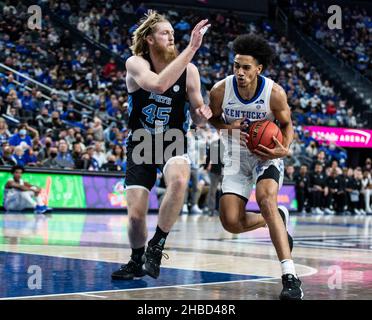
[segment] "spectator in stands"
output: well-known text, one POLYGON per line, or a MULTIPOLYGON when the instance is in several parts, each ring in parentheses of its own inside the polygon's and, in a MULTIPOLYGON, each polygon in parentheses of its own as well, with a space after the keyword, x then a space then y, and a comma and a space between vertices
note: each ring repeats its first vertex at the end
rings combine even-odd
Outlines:
POLYGON ((318 155, 318 151, 317 144, 315 141, 311 141, 307 147, 306 146, 305 152, 306 150, 306 155, 311 158, 312 158, 318 155))
POLYGON ((354 171, 354 173, 355 185, 353 185, 352 190, 355 191, 353 190, 359 191, 359 201, 355 203, 355 208, 354 212, 359 215, 366 215, 366 211, 364 209, 365 205, 364 201, 363 186, 362 179, 363 181, 363 174, 361 169, 360 168, 356 168, 354 171))
POLYGON ((361 182, 362 182, 362 192, 364 199, 364 211, 368 214, 372 213, 371 204, 372 188, 372 184, 371 171, 369 171, 365 170, 364 172, 363 170, 363 178, 361 182))
POLYGON ((104 66, 102 74, 105 79, 107 79, 117 70, 117 66, 114 58, 110 58, 109 62, 104 66))
POLYGON ((116 157, 113 155, 108 155, 107 158, 107 162, 103 164, 101 169, 104 171, 109 171, 111 172, 120 171, 122 170, 121 166, 117 165, 116 162, 116 157))
POLYGON ((76 169, 85 170, 94 170, 94 166, 93 165, 92 160, 89 155, 87 151, 83 152, 80 159, 78 159, 75 165, 76 167, 76 169))
POLYGON ((6 141, 8 141, 11 135, 10 131, 8 130, 8 126, 4 118, 0 117, 0 144, 1 144, 6 141))
POLYGON ((73 169, 74 167, 74 162, 72 157, 68 150, 68 146, 65 140, 60 140, 58 146, 58 153, 56 159, 60 167, 64 168, 65 169, 73 169))
POLYGON ((36 119, 37 126, 41 134, 44 134, 47 129, 51 127, 52 121, 49 115, 48 109, 46 107, 42 107, 39 115, 37 115, 35 121, 36 119))
POLYGON ((346 121, 345 125, 348 127, 353 128, 357 128, 358 126, 357 118, 356 117, 353 112, 353 109, 348 109, 347 112, 346 121))
POLYGON ((86 147, 83 135, 80 132, 76 131, 75 134, 75 142, 79 144, 81 148, 81 149, 83 153, 86 149, 86 147))
POLYGON ((53 142, 50 136, 52 132, 51 131, 52 129, 47 129, 47 135, 47 136, 42 139, 41 142, 42 145, 38 155, 38 161, 41 162, 49 157, 50 149, 53 145, 53 142), (48 130, 49 130, 50 130, 49 133, 48 130))
POLYGON ((200 209, 200 212, 191 212, 194 213, 201 214, 205 212, 206 210, 206 204, 208 205, 208 203, 206 203, 209 191, 210 185, 210 181, 208 173, 208 171, 203 168, 200 168, 200 173, 198 177, 198 181, 196 199, 196 203, 200 209))
POLYGON ((206 201, 207 203, 206 209, 209 216, 217 215, 218 213, 216 205, 216 200, 217 192, 220 188, 220 184, 222 183, 222 173, 223 165, 221 159, 221 154, 223 154, 223 151, 221 151, 222 146, 220 137, 212 141, 207 149, 206 167, 209 174, 209 190, 206 201))
POLYGON ((86 151, 89 157, 90 162, 90 166, 89 170, 98 171, 100 169, 100 165, 96 158, 94 156, 95 147, 91 145, 86 148, 86 151))
POLYGON ((32 145, 32 140, 30 136, 28 135, 28 131, 26 130, 29 130, 35 133, 35 136, 38 136, 38 132, 35 130, 34 130, 26 124, 21 124, 18 129, 18 132, 14 134, 14 135, 10 137, 9 142, 11 146, 17 146, 21 144, 23 142, 30 146, 32 145))
POLYGON ((13 157, 12 152, 12 148, 8 146, 4 147, 2 147, 2 152, 0 156, 0 165, 9 166, 13 166, 17 164, 17 162, 15 158, 13 157))
POLYGON ((27 163, 27 154, 26 156, 23 146, 19 145, 14 148, 13 154, 12 156, 15 161, 17 165, 24 167, 27 163))
MULTIPOLYGON (((86 133, 85 144, 88 148, 88 146, 92 146, 94 143, 94 139, 93 135, 90 131, 92 130, 88 129, 86 133)), ((124 144, 125 146, 125 143, 124 144)))
POLYGON ((195 214, 202 214, 202 211, 199 207, 197 201, 199 180, 200 166, 199 142, 200 138, 199 133, 200 128, 193 124, 190 131, 186 134, 188 146, 187 150, 189 158, 191 163, 190 182, 190 187, 186 191, 184 203, 182 213, 189 213, 188 206, 189 200, 190 196, 190 200, 191 208, 190 213, 195 214), (188 192, 190 188, 191 192, 188 192))
POLYGON ((124 132, 117 132, 116 134, 116 138, 113 142, 115 145, 124 146, 126 145, 126 141, 124 137, 124 132))
POLYGON ((315 160, 314 160, 312 165, 312 169, 315 169, 315 165, 318 164, 319 164, 324 168, 325 168, 327 164, 326 155, 324 151, 320 151, 317 155, 315 160))
POLYGON ((305 142, 305 147, 307 147, 310 143, 310 142, 314 141, 316 142, 315 138, 312 137, 310 131, 306 129, 305 131, 304 129, 304 134, 302 138, 300 139, 305 142))
POLYGON ((126 167, 126 154, 123 145, 121 145, 117 144, 113 146, 112 155, 116 156, 115 157, 115 164, 121 167, 124 171, 126 167))
MULTIPOLYGON (((106 159, 107 157, 105 152, 104 151, 103 146, 101 141, 96 141, 95 143, 93 156, 98 162, 99 167, 101 168, 104 163, 106 163, 107 160, 106 159)), ((123 158, 124 160, 124 157, 123 158)))
POLYGON ((71 127, 69 129, 68 127, 67 134, 64 138, 66 141, 69 147, 69 149, 72 149, 72 146, 75 141, 75 129, 71 127))
POLYGON ((144 3, 142 2, 137 8, 135 12, 137 19, 138 20, 139 20, 146 14, 148 10, 144 3))
POLYGON ((306 214, 306 210, 305 206, 307 205, 308 201, 309 180, 308 173, 308 167, 305 165, 301 165, 301 167, 298 175, 296 176, 295 181, 296 185, 295 185, 297 201, 298 205, 298 210, 302 215, 306 214))
POLYGON ((344 211, 345 201, 345 188, 344 181, 338 172, 337 168, 331 168, 330 176, 326 180, 326 184, 328 191, 326 199, 326 206, 325 213, 329 214, 333 214, 335 213, 340 214, 344 211))
POLYGON ((60 120, 60 113, 57 111, 53 111, 51 115, 51 128, 53 131, 53 140, 57 140, 61 131, 66 129, 66 125, 60 120))
POLYGON ((25 113, 26 110, 30 114, 32 115, 35 110, 36 112, 36 107, 34 104, 34 102, 30 93, 28 90, 24 90, 23 93, 21 100, 21 102, 22 108, 25 113))
POLYGON ((103 141, 104 139, 104 135, 103 131, 102 122, 98 117, 95 117, 93 121, 93 127, 92 125, 93 130, 94 140, 99 141, 103 141))
POLYGON ((334 54, 364 74, 370 77, 370 73, 367 72, 370 61, 368 60, 371 50, 371 44, 370 39, 367 35, 370 28, 370 18, 367 11, 358 7, 354 7, 352 12, 350 7, 343 7, 343 25, 347 26, 346 30, 335 34, 332 30, 323 27, 319 21, 324 18, 323 13, 327 11, 327 3, 315 2, 310 5, 305 2, 292 2, 292 4, 289 8, 289 13, 293 16, 295 20, 303 29, 303 31, 320 43, 333 54, 334 54))
POLYGON ((102 121, 107 122, 109 115, 108 115, 106 110, 106 106, 105 102, 101 102, 99 105, 99 107, 95 112, 94 116, 98 118, 102 121))
POLYGON ((353 169, 349 168, 347 171, 347 175, 345 178, 345 189, 346 195, 347 211, 351 214, 360 214, 359 207, 358 209, 360 191, 361 189, 361 181, 357 181, 355 178, 355 174, 353 169))
POLYGON ((312 213, 319 215, 323 215, 324 213, 323 209, 324 205, 323 201, 326 195, 326 176, 323 170, 323 166, 321 162, 316 162, 314 170, 310 176, 309 189, 311 196, 311 201, 312 213))
POLYGON ((285 169, 285 174, 284 179, 288 182, 294 182, 295 180, 295 169, 293 165, 287 165, 285 169))
POLYGON ((303 154, 304 150, 304 145, 300 138, 299 137, 298 133, 295 133, 293 142, 292 143, 290 146, 291 154, 292 152, 293 157, 296 157, 302 154, 303 154))
POLYGON ((72 153, 71 153, 75 166, 76 167, 77 162, 81 160, 81 158, 83 151, 81 145, 81 144, 76 141, 72 143, 72 153))
POLYGON ((363 168, 363 171, 367 171, 372 172, 372 162, 371 158, 367 158, 365 161, 365 164, 363 168))
POLYGON ((327 155, 330 159, 335 160, 338 162, 340 167, 343 168, 346 164, 347 155, 345 151, 345 150, 340 147, 336 146, 336 145, 334 142, 330 142, 327 152, 327 155))
POLYGON ((51 147, 48 154, 46 158, 42 163, 42 167, 44 167, 54 169, 63 169, 64 167, 60 165, 60 163, 61 162, 57 161, 58 149, 55 147, 51 147))
POLYGON ((134 9, 132 3, 131 5, 130 1, 126 1, 121 7, 122 12, 126 14, 132 14, 134 13, 134 9))

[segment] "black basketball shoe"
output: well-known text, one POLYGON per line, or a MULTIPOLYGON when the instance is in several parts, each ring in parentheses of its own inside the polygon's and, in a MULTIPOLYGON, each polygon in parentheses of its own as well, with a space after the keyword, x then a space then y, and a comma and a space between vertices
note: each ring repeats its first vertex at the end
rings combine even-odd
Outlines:
MULTIPOLYGON (((278 206, 278 209, 281 216, 285 225, 286 229, 287 230, 288 230, 289 218, 289 213, 288 209, 284 206, 278 206)), ((291 235, 287 232, 288 240, 290 248, 291 253, 292 252, 293 246, 293 239, 291 235)))
POLYGON ((160 268, 161 260, 163 256, 167 259, 169 259, 168 255, 162 252, 163 248, 161 246, 155 245, 152 246, 148 245, 148 246, 145 253, 142 258, 143 264, 142 268, 145 273, 155 279, 158 278, 160 272, 160 268))
POLYGON ((132 280, 135 278, 137 278, 145 276, 145 273, 142 268, 142 263, 135 262, 135 261, 131 259, 127 264, 121 266, 120 269, 112 273, 111 278, 114 280, 132 280))
POLYGON ((283 289, 279 297, 281 301, 282 300, 302 300, 303 296, 304 296, 303 292, 301 288, 301 281, 292 274, 284 274, 286 275, 282 275, 282 279, 283 289))

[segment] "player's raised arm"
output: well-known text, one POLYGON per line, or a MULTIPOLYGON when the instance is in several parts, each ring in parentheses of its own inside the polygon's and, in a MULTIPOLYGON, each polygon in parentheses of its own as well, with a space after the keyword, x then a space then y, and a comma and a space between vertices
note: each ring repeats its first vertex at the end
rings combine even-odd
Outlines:
POLYGON ((212 112, 210 108, 204 104, 203 98, 201 94, 201 89, 199 72, 196 66, 190 63, 188 66, 187 75, 187 95, 191 105, 190 112, 193 122, 197 125, 203 124, 212 117, 212 112))
POLYGON ((224 122, 223 118, 222 117, 223 112, 222 105, 224 96, 225 88, 225 80, 220 80, 222 81, 217 82, 212 88, 210 92, 210 97, 209 108, 210 106, 212 112, 212 116, 209 120, 209 121, 215 128, 219 130, 224 129, 228 129, 230 126, 224 122))
MULTIPOLYGON (((152 30, 151 27, 144 24, 135 31, 133 40, 134 44, 132 48, 134 55, 127 60, 126 66, 129 76, 134 79, 138 86, 147 91, 154 92, 160 94, 164 93, 168 89, 178 80, 200 46, 204 35, 203 31, 206 26, 208 26, 208 20, 206 19, 200 21, 194 28, 192 32, 189 44, 183 52, 168 65, 158 74, 152 71, 149 64, 142 56, 145 52, 143 47, 153 43, 158 40, 155 39, 156 34, 154 34, 160 30, 152 30), (142 43, 142 47, 137 45, 137 43, 142 43)), ((169 24, 162 30, 160 31, 165 33, 158 36, 166 37, 166 40, 162 39, 162 41, 167 41, 169 46, 174 46, 174 40, 173 29, 169 23, 164 21, 164 22, 169 24)))

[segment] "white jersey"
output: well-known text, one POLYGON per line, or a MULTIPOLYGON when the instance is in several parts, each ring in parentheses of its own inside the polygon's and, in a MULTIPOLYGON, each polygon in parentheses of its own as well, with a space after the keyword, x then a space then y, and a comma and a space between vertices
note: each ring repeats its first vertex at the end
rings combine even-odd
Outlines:
MULTIPOLYGON (((224 176, 222 186, 223 193, 233 193, 248 199, 253 187, 257 180, 269 167, 274 166, 279 172, 279 178, 275 179, 281 188, 284 174, 284 167, 282 159, 276 159, 263 161, 256 155, 251 153, 247 147, 240 145, 240 133, 233 137, 222 130, 221 134, 225 149, 224 158, 224 176)), ((259 76, 262 81, 257 93, 251 100, 245 100, 239 95, 237 83, 235 76, 231 75, 226 78, 225 83, 225 92, 222 106, 225 122, 229 124, 240 119, 248 119, 252 122, 263 120, 275 120, 274 116, 270 108, 270 99, 274 81, 265 77, 259 76)))
MULTIPOLYGON (((36 203, 34 199, 33 200, 34 195, 33 191, 23 191, 16 188, 5 188, 4 191, 3 204, 5 209, 8 210, 13 210, 20 211, 27 208, 34 208, 36 203)), ((20 179, 19 183, 22 187, 24 185, 24 181, 20 179)), ((15 181, 12 179, 8 180, 11 181, 15 181)))
MULTIPOLYGON (((14 194, 16 192, 21 190, 14 188, 5 188, 4 190, 4 194, 3 199, 5 199, 9 196, 14 194)), ((24 181, 21 179, 20 179, 19 183, 22 187, 24 185, 24 181)), ((8 182, 14 182, 14 179, 9 179, 8 182)))
MULTIPOLYGON (((263 76, 259 76, 262 80, 261 85, 256 95, 249 100, 245 100, 239 95, 237 83, 236 79, 234 75, 229 75, 225 81, 225 92, 222 106, 225 122, 229 124, 239 119, 246 118, 253 122, 263 120, 268 120, 272 121, 275 119, 270 107, 270 98, 274 82, 270 79, 263 76)), ((226 146, 226 142, 227 136, 222 134, 226 146)), ((244 153, 250 151, 246 148, 242 147, 244 153)))

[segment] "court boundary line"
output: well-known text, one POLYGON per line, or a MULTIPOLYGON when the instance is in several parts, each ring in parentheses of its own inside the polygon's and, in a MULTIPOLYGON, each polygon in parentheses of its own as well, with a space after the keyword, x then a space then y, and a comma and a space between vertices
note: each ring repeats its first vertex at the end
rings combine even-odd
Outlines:
MULTIPOLYGON (((7 252, 19 254, 37 255, 51 257, 69 259, 88 261, 101 262, 117 264, 121 264, 121 262, 116 262, 104 260, 100 260, 92 258, 87 259, 71 257, 62 256, 58 255, 59 256, 49 254, 29 253, 22 252, 6 251, 0 250, 0 252, 7 252)), ((247 274, 234 272, 215 271, 207 270, 202 270, 188 267, 184 267, 168 266, 163 265, 161 268, 177 269, 182 270, 190 271, 207 272, 230 274, 240 276, 255 276, 260 277, 260 275, 247 274)), ((303 264, 295 263, 295 265, 310 269, 312 270, 310 275, 318 272, 317 269, 303 264)), ((254 259, 268 261, 273 261, 273 260, 255 257, 249 257, 250 259, 254 259)), ((308 276, 308 272, 299 276, 308 276)), ((271 277, 267 276, 271 279, 276 279, 275 277, 271 277)), ((214 253, 206 253, 212 255, 214 253)), ((43 247, 45 246, 39 245, 37 245, 43 247)))
POLYGON ((243 282, 250 282, 260 280, 270 280, 274 278, 266 277, 262 277, 262 279, 250 279, 242 280, 224 281, 220 282, 200 283, 191 284, 177 285, 163 286, 147 288, 135 288, 115 290, 92 291, 74 292, 70 293, 54 294, 38 295, 24 296, 12 297, 0 298, 0 300, 28 299, 33 298, 51 297, 55 297, 71 295, 91 294, 100 293, 112 293, 116 292, 118 293, 122 292, 139 291, 152 290, 157 289, 157 290, 161 289, 165 289, 181 287, 194 286, 201 286, 212 285, 225 284, 243 282))
MULTIPOLYGON (((135 288, 115 290, 90 291, 83 292, 79 292, 56 294, 38 295, 24 296, 12 297, 0 298, 0 300, 11 300, 28 299, 48 297, 56 297, 78 295, 89 295, 99 293, 115 293, 137 291, 142 291, 149 290, 158 289, 181 288, 191 286, 203 286, 235 283, 256 282, 263 282, 269 280, 280 280, 282 277, 263 277, 259 279, 254 279, 238 280, 217 282, 189 284, 179 285, 161 286, 157 287, 145 288, 135 288)), ((297 264, 312 270, 307 273, 299 275, 299 277, 306 277, 317 273, 319 270, 305 265, 297 264)))

